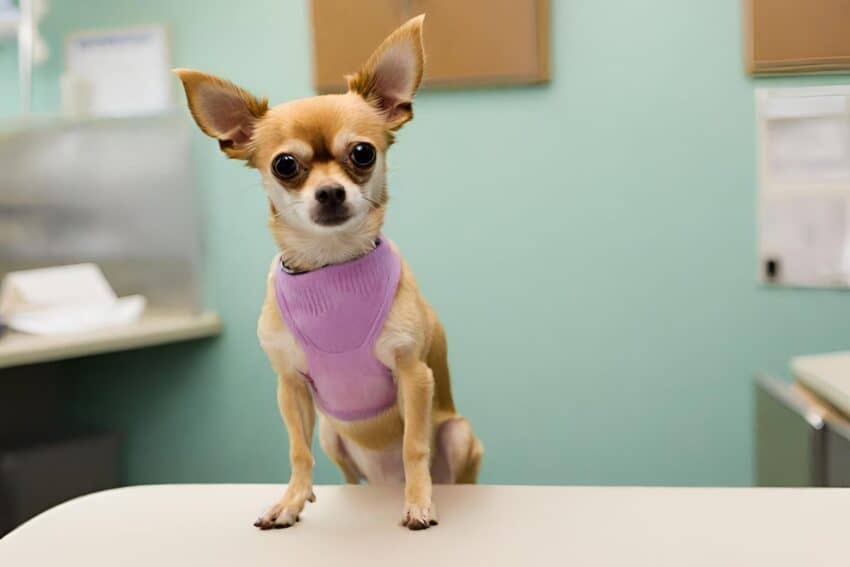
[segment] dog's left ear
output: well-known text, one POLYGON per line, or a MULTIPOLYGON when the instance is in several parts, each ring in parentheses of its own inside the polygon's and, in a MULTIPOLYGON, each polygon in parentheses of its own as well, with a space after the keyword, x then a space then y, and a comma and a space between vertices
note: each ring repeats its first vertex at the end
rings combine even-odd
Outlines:
POLYGON ((360 95, 384 114, 389 130, 396 130, 412 118, 412 100, 421 82, 424 65, 424 51, 422 37, 422 27, 425 15, 423 14, 408 21, 387 37, 369 58, 360 71, 347 77, 349 90, 360 95))

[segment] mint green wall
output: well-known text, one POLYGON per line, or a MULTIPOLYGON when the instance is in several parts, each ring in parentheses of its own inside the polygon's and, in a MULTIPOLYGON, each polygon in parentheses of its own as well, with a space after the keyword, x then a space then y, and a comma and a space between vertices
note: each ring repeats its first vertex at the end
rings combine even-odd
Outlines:
MULTIPOLYGON (((850 344, 850 298, 840 293, 761 289, 755 282, 753 82, 742 74, 738 1, 654 0, 647 2, 553 0, 553 82, 546 86, 423 93, 417 100, 415 117, 391 152, 391 204, 387 232, 399 243, 448 329, 457 401, 488 447, 482 479, 500 483, 749 484, 751 477, 751 376, 761 369, 783 370, 789 355, 845 348, 850 344)), ((131 482, 206 481, 282 481, 287 475, 285 432, 276 411, 273 377, 253 334, 266 270, 274 249, 265 227, 266 206, 254 172, 221 158, 214 143, 195 133, 195 166, 207 224, 206 293, 209 305, 220 312, 227 326, 221 339, 80 361, 68 392, 78 415, 126 431, 126 478, 131 482)), ((55 3, 44 29, 55 51, 50 63, 37 71, 36 108, 52 112, 58 105, 59 40, 77 28, 167 22, 174 34, 174 64, 216 72, 276 101, 310 95, 308 13, 303 1, 148 1, 81 0, 55 3)), ((14 50, 0 47, 0 113, 15 112, 14 50)), ((835 84, 841 77, 759 80, 759 84, 835 84)), ((319 482, 338 482, 336 470, 320 455, 316 475, 319 482)))

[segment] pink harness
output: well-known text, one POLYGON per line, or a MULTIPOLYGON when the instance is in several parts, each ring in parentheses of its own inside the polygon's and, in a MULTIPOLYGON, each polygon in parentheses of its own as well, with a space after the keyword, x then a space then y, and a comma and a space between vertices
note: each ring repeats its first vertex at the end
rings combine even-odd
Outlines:
POLYGON ((305 377, 312 389, 316 404, 324 413, 341 420, 358 420, 376 416, 396 404, 397 388, 390 370, 375 357, 375 346, 395 296, 401 274, 401 260, 392 250, 388 241, 379 240, 374 250, 361 258, 303 273, 289 273, 281 266, 276 275, 276 298, 283 318, 305 353, 309 370, 305 377))

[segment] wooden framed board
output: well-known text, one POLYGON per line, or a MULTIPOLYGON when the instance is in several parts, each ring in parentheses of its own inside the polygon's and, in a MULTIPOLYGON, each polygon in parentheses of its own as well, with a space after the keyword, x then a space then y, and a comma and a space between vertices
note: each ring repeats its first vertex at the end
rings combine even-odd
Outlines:
POLYGON ((744 52, 746 70, 752 74, 850 71, 850 0, 742 0, 744 12, 744 52))
POLYGON ((378 0, 311 0, 312 9, 314 86, 318 92, 333 92, 345 89, 344 75, 355 72, 381 40, 396 27, 411 17, 422 13, 426 14, 424 35, 427 57, 424 85, 450 87, 524 84, 546 82, 549 78, 549 0, 378 0))

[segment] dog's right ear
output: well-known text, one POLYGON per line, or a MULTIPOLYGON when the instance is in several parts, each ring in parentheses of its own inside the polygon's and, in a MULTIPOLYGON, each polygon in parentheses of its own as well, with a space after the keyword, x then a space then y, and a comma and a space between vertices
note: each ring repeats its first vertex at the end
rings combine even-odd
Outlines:
POLYGON ((198 71, 187 69, 175 69, 174 72, 182 81, 191 113, 201 130, 208 135, 217 139, 221 150, 231 158, 249 160, 252 153, 251 140, 255 124, 268 111, 268 102, 265 98, 259 99, 231 82, 198 71))

